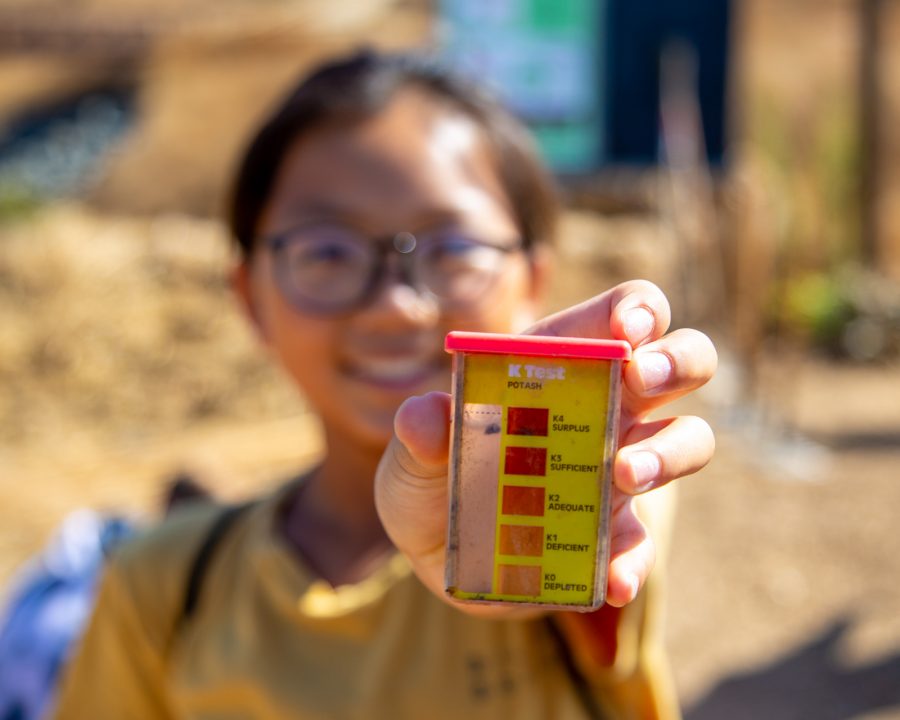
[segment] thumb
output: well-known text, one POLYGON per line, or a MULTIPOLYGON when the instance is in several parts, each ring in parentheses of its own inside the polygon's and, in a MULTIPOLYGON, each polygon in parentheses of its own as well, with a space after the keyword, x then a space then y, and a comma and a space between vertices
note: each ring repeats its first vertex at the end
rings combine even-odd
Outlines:
POLYGON ((384 528, 396 547, 407 556, 419 578, 435 591, 441 593, 443 586, 444 549, 447 525, 447 467, 449 446, 450 398, 446 393, 434 392, 407 399, 397 411, 394 422, 394 436, 380 462, 375 479, 375 504, 384 528))

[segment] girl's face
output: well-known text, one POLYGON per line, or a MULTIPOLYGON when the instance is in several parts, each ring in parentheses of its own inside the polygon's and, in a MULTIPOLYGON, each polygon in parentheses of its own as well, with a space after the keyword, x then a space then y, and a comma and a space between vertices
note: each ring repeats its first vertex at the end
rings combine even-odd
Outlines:
MULTIPOLYGON (((502 255, 502 269, 492 282, 464 305, 446 303, 413 288, 400 271, 395 252, 388 259, 384 275, 362 304, 346 312, 326 314, 289 300, 275 278, 276 265, 286 260, 266 242, 260 240, 251 260, 236 271, 236 286, 265 342, 321 415, 327 432, 373 448, 382 448, 391 438, 393 415, 405 397, 433 390, 449 391, 449 357, 443 350, 443 336, 451 329, 503 332, 522 330, 532 319, 543 288, 541 264, 520 250, 502 255)), ((258 238, 282 235, 299 227, 324 235, 355 236, 362 244, 407 232, 419 237, 463 236, 506 247, 518 241, 518 232, 490 152, 476 124, 419 92, 405 89, 374 117, 351 124, 321 128, 305 134, 288 150, 258 229, 258 238)))

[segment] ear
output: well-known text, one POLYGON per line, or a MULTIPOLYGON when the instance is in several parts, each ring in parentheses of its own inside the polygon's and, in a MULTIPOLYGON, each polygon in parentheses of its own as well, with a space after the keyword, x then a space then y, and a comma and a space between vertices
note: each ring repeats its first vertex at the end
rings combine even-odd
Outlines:
POLYGON ((230 284, 238 303, 256 334, 262 341, 266 343, 266 333, 259 314, 256 300, 253 289, 252 276, 253 268, 249 259, 244 258, 234 266, 230 274, 230 284))

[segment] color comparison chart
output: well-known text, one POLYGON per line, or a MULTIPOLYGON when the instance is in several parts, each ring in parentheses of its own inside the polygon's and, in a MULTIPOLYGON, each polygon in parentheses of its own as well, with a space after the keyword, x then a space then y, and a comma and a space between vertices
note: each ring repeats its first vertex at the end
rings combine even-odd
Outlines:
POLYGON ((617 435, 622 364, 630 357, 630 347, 623 342, 464 333, 450 333, 446 346, 454 355, 454 389, 450 479, 450 511, 446 575, 447 592, 456 599, 485 602, 512 602, 588 610, 599 606, 604 600, 607 562, 610 473, 617 435))

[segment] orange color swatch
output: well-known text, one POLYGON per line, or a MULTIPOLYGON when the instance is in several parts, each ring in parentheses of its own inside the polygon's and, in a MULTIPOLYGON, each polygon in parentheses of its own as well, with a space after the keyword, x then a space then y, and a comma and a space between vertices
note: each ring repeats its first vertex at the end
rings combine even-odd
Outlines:
POLYGON ((504 524, 499 527, 499 551, 502 555, 525 556, 541 556, 543 549, 544 527, 532 526, 508 525, 504 524))
POLYGON ((506 515, 535 516, 543 516, 545 505, 545 489, 541 487, 534 487, 512 486, 503 486, 502 507, 502 513, 506 515))
POLYGON ((528 596, 540 596, 541 588, 542 567, 538 566, 510 565, 499 564, 498 569, 498 585, 497 592, 502 594, 528 596))

